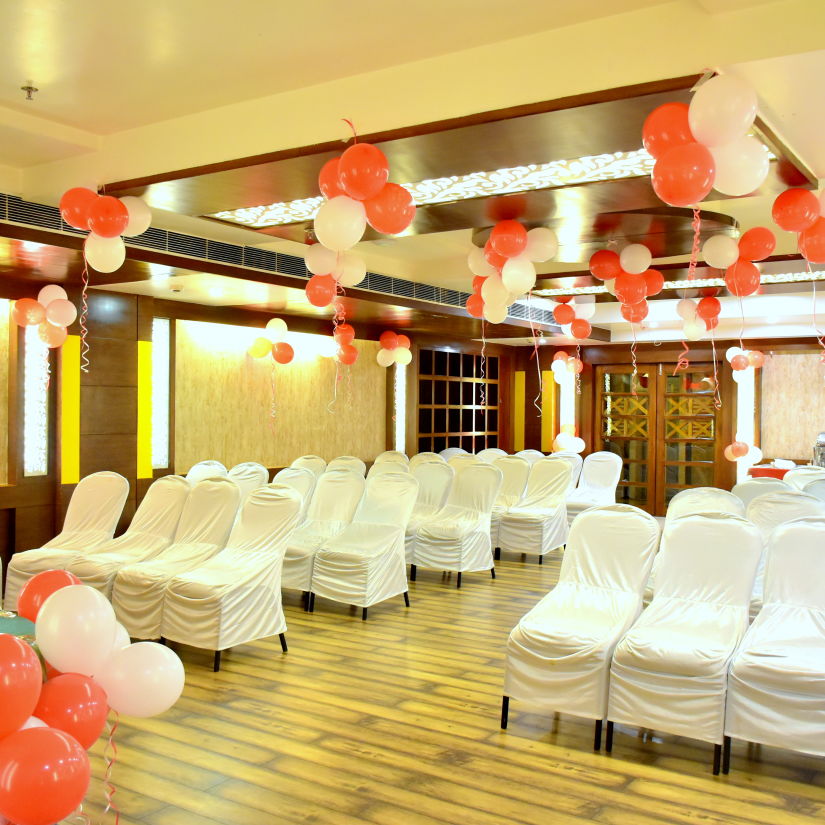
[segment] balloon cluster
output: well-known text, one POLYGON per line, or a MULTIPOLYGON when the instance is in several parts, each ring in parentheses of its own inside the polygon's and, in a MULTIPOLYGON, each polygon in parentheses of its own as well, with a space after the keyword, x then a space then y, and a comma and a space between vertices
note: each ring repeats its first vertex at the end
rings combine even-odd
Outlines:
POLYGON ((772 210, 773 221, 783 230, 798 233, 798 250, 808 262, 814 264, 825 264, 825 191, 818 197, 811 191, 804 189, 789 189, 779 195, 774 202, 772 210))
POLYGON ((553 357, 551 368, 555 382, 560 385, 565 381, 565 376, 572 374, 580 374, 583 369, 583 363, 579 357, 572 356, 563 350, 558 350, 553 357))
POLYGON ((57 285, 47 285, 39 291, 37 299, 25 298, 15 301, 12 313, 13 320, 19 327, 38 326, 38 336, 50 348, 60 347, 67 339, 67 329, 76 319, 77 311, 74 305, 70 302, 64 289, 57 285))
POLYGON ((761 368, 764 364, 765 356, 761 351, 756 350, 750 351, 735 346, 729 348, 726 352, 726 359, 734 372, 734 380, 738 383, 739 378, 737 374, 751 367, 755 369, 761 368))
POLYGON ((685 340, 694 341, 700 340, 707 332, 714 329, 718 326, 721 304, 716 295, 716 289, 712 288, 702 289, 703 295, 698 301, 687 298, 682 299, 677 303, 676 312, 683 320, 683 336, 685 340))
POLYGON ((702 256, 709 266, 725 270, 725 283, 730 293, 736 296, 743 297, 753 294, 760 288, 760 273, 754 262, 767 258, 775 250, 776 240, 774 233, 766 227, 757 226, 748 230, 737 240, 725 235, 715 235, 706 240, 702 248, 702 256))
POLYGON ((559 297, 553 311, 554 320, 562 326, 569 325, 570 329, 570 335, 574 338, 581 340, 588 338, 592 331, 592 327, 589 321, 584 318, 577 316, 575 304, 570 297, 559 297))
POLYGON ((59 206, 63 220, 73 228, 91 231, 84 243, 84 257, 89 266, 101 273, 115 272, 125 261, 125 246, 122 236, 135 237, 142 234, 149 228, 151 221, 151 211, 144 201, 139 198, 128 196, 121 198, 98 194, 89 188, 76 187, 66 191, 61 198, 59 206))
POLYGON ((742 459, 746 461, 748 465, 758 464, 763 459, 763 453, 759 448, 742 441, 736 440, 724 448, 724 457, 728 460, 732 462, 742 459))
POLYGON ((377 363, 383 367, 388 367, 394 363, 402 365, 408 365, 412 360, 412 356, 410 348, 411 342, 407 335, 397 333, 387 330, 380 335, 379 340, 381 347, 376 356, 377 363))
POLYGON ((643 145, 655 161, 651 177, 654 191, 661 200, 672 206, 686 207, 697 204, 705 198, 712 188, 725 195, 734 196, 746 195, 759 188, 766 179, 769 169, 769 156, 764 146, 754 137, 747 134, 753 123, 757 112, 757 96, 752 87, 732 75, 720 75, 712 78, 698 87, 689 105, 672 101, 656 108, 646 119, 643 128, 643 145))
POLYGON ((104 727, 109 708, 126 715, 149 717, 164 712, 178 700, 184 685, 184 669, 174 652, 152 641, 131 644, 126 630, 116 622, 114 611, 104 595, 84 585, 69 571, 51 570, 32 577, 18 595, 19 615, 35 623, 36 648, 15 636, 0 633, 0 816, 18 825, 49 825, 65 818, 81 804, 90 783, 90 762, 86 752, 95 743, 104 727))
POLYGON ((501 323, 506 318, 508 307, 518 298, 534 288, 536 281, 535 263, 547 261, 555 255, 558 249, 558 242, 554 230, 539 226, 528 231, 518 220, 508 219, 499 221, 494 225, 484 248, 473 247, 468 256, 468 264, 473 275, 473 293, 466 302, 467 311, 471 316, 484 319, 491 323, 501 323))
POLYGON ((336 357, 339 362, 345 365, 351 365, 355 363, 359 355, 358 349, 354 346, 355 332, 354 328, 348 323, 341 323, 336 325, 333 334, 334 340, 337 346, 336 357))
POLYGON ((274 318, 267 322, 263 335, 255 339, 247 351, 251 357, 260 359, 270 355, 278 364, 288 364, 294 359, 294 348, 284 340, 288 332, 288 327, 285 321, 279 318, 274 318))
POLYGON ((646 299, 661 292, 665 280, 659 271, 649 268, 653 258, 648 248, 641 244, 631 244, 623 248, 620 254, 612 250, 599 250, 591 256, 589 263, 590 272, 596 278, 606 282, 606 288, 620 300, 622 318, 631 323, 640 323, 648 316, 649 308, 646 299))

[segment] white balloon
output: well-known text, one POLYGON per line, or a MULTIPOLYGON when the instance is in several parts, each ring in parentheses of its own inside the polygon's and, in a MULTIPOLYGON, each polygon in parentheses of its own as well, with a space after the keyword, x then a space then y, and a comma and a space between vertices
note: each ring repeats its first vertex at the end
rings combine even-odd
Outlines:
POLYGON ((305 264, 307 268, 312 274, 321 275, 332 274, 336 271, 338 263, 338 256, 336 252, 327 248, 319 243, 310 246, 307 251, 305 257, 305 264))
POLYGON ((496 269, 488 262, 484 255, 484 249, 474 246, 468 255, 468 265, 471 271, 474 275, 486 278, 498 274, 496 269))
POLYGON ((763 454, 760 448, 752 445, 744 458, 747 462, 747 463, 752 465, 757 464, 763 460, 763 454))
POLYGON ((558 374, 560 375, 568 371, 567 366, 565 361, 561 359, 558 359, 551 362, 551 369, 554 374, 558 374))
POLYGON ((537 227, 527 231, 527 244, 522 254, 526 256, 531 262, 544 262, 555 256, 558 250, 558 242, 556 234, 553 230, 546 227, 537 227))
POLYGON ((48 725, 39 718, 31 715, 21 727, 20 730, 41 727, 48 727, 48 725))
POLYGON ((124 263, 126 253, 124 241, 121 237, 106 238, 90 233, 84 243, 84 253, 87 264, 100 273, 110 273, 115 271, 124 263))
POLYGON ((377 363, 381 366, 386 368, 395 363, 395 350, 388 350, 381 347, 377 353, 376 357, 377 363))
POLYGON ((131 196, 124 196, 119 199, 126 207, 129 214, 129 220, 126 227, 121 234, 126 237, 135 237, 142 234, 147 231, 151 224, 152 214, 150 207, 142 199, 131 196))
POLYGON ((610 279, 604 282, 604 286, 607 292, 615 297, 616 293, 615 288, 615 279, 610 279))
POLYGON ((288 330, 287 324, 283 319, 277 318, 273 318, 267 322, 265 329, 265 337, 273 343, 277 343, 283 341, 287 334, 288 330))
POLYGON ((36 639, 45 659, 56 669, 62 672, 71 672, 92 676, 96 674, 111 653, 116 637, 116 621, 114 611, 108 600, 94 588, 84 585, 70 585, 54 592, 43 604, 38 615, 35 629, 36 639))
POLYGON ((353 252, 345 252, 342 258, 339 270, 338 281, 344 287, 353 287, 361 283, 366 278, 366 263, 362 257, 353 252))
POLYGON ((748 371, 744 370, 732 370, 732 377, 734 382, 738 384, 740 381, 744 373, 748 371))
POLYGON ((342 251, 350 248, 362 238, 366 227, 366 215, 363 203, 343 195, 334 197, 321 205, 314 219, 314 231, 316 236, 321 244, 331 250, 342 251))
POLYGON ((486 306, 506 306, 509 299, 509 291, 502 281, 502 279, 497 275, 486 278, 481 288, 481 296, 486 306))
POLYGON ((745 351, 739 347, 733 346, 726 350, 725 356, 727 361, 729 362, 737 355, 744 354, 745 351))
POLYGON ((697 316, 697 305, 695 301, 687 298, 683 298, 677 303, 676 310, 677 314, 683 319, 687 321, 693 321, 697 316))
POLYGON ((631 274, 640 274, 644 272, 649 268, 652 261, 652 256, 648 248, 641 244, 631 244, 622 249, 620 256, 620 263, 623 270, 631 274))
POLYGON ((485 304, 483 315, 485 319, 490 323, 497 324, 503 322, 507 316, 507 309, 506 305, 494 305, 485 304))
POLYGON ((769 158, 767 150, 761 142, 752 136, 745 135, 729 143, 714 147, 710 151, 714 158, 716 169, 713 187, 719 192, 731 196, 740 196, 750 194, 759 188, 767 178, 769 167, 769 158))
POLYGON ((586 447, 586 445, 583 439, 579 437, 574 437, 571 445, 569 449, 574 452, 579 453, 583 452, 586 447))
POLYGON ((407 365, 411 363, 412 357, 410 349, 405 347, 398 347, 393 351, 395 363, 402 365, 407 365))
POLYGON ((508 292, 518 297, 529 291, 536 285, 536 272, 533 264, 526 254, 522 254, 508 259, 502 269, 501 279, 508 292))
POLYGON ((576 317, 588 320, 594 316, 596 311, 596 300, 595 295, 590 294, 578 295, 572 300, 575 307, 576 317))
POLYGON ((95 675, 96 680, 106 692, 108 703, 113 710, 125 715, 145 718, 160 714, 172 706, 181 695, 185 678, 184 669, 178 656, 169 648, 153 642, 139 642, 114 652, 106 662, 103 670, 95 675))
POLYGON ((696 341, 701 339, 705 336, 706 328, 704 322, 695 318, 694 320, 686 320, 683 325, 683 332, 687 340, 692 341, 696 341))
POLYGON ((555 437, 553 448, 557 451, 572 451, 575 445, 576 437, 568 433, 561 432, 555 437))
POLYGON ((754 121, 758 104, 756 92, 749 84, 732 75, 721 75, 708 80, 695 93, 691 101, 688 114, 690 130, 697 141, 709 147, 719 146, 731 142, 747 133, 754 121))
POLYGON ((112 652, 123 649, 131 644, 131 640, 127 630, 121 623, 116 622, 115 640, 112 648, 112 652))
POLYGON ((702 247, 702 257, 709 266, 719 269, 726 269, 739 259, 739 249, 737 241, 729 236, 722 234, 718 234, 712 236, 705 241, 702 247))
POLYGON ((567 337, 571 337, 572 331, 572 323, 570 324, 565 324, 561 326, 561 330, 563 335, 567 337))
POLYGON ((48 307, 49 303, 55 300, 67 300, 67 293, 63 288, 57 285, 52 284, 45 286, 38 292, 37 301, 44 307, 48 307))

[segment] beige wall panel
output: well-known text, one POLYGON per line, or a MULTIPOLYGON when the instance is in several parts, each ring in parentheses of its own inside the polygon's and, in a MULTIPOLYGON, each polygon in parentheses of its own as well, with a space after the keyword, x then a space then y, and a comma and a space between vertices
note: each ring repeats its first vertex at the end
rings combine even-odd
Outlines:
POLYGON ((0 299, 0 484, 8 484, 9 425, 9 404, 8 400, 9 386, 10 354, 9 342, 10 316, 11 301, 4 299, 0 299))
POLYGON ((761 432, 761 449, 766 457, 810 460, 814 442, 818 433, 825 430, 825 370, 819 352, 776 354, 767 357, 762 371, 761 432))
POLYGON ((386 448, 386 384, 388 371, 376 364, 377 342, 355 341, 360 356, 354 367, 341 366, 336 399, 330 410, 335 384, 335 360, 311 354, 331 342, 325 336, 289 334, 297 356, 290 365, 276 365, 271 358, 253 359, 245 351, 262 330, 190 321, 177 321, 175 376, 175 472, 185 472, 197 461, 214 458, 229 467, 243 461, 257 461, 269 467, 287 466, 297 457, 306 453, 318 454, 328 460, 344 453, 370 461, 386 448), (274 381, 274 417, 270 414, 274 381))

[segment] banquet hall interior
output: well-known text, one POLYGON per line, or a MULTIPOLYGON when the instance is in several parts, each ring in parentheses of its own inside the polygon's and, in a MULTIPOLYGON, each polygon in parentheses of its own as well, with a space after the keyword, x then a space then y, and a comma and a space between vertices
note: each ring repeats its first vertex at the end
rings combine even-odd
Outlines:
POLYGON ((823 0, 659 0, 338 2, 25 0, 0 7, 0 387, 0 825, 98 824, 533 825, 814 825, 825 813, 825 301, 825 10, 823 0))

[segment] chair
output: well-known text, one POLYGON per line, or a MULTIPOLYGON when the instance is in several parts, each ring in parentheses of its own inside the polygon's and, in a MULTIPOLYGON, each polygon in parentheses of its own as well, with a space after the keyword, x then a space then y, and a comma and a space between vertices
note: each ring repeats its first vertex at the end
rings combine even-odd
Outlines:
POLYGON ((818 479, 813 481, 809 481, 805 486, 803 490, 806 494, 811 495, 822 501, 825 501, 825 480, 821 479, 818 479))
POLYGON ((824 518, 803 518, 776 528, 771 536, 767 553, 764 605, 745 636, 731 666, 728 683, 725 736, 825 757, 825 707, 822 690, 825 679, 825 628, 822 618, 825 613, 825 524, 824 518))
POLYGON ((702 514, 678 518, 665 525, 653 601, 616 646, 612 662, 608 702, 607 751, 612 749, 613 723, 645 727, 714 744, 714 775, 719 772, 723 741, 725 697, 728 665, 748 625, 748 605, 761 551, 761 538, 756 527, 738 516, 727 514, 702 514))
POLYGON ((405 453, 395 450, 388 450, 380 454, 375 458, 373 463, 374 465, 388 461, 402 463, 408 465, 410 460, 405 453))
POLYGON ((445 461, 449 461, 449 459, 457 455, 461 455, 468 454, 467 450, 459 447, 449 447, 442 450, 438 453, 445 461))
POLYGON ((454 470, 457 475, 465 468, 481 463, 474 455, 466 453, 450 457, 447 462, 454 470))
POLYGON ((193 486, 205 478, 220 477, 227 475, 227 468, 220 462, 213 460, 206 460, 197 463, 191 467, 185 477, 188 482, 193 486))
POLYGON ((343 469, 325 472, 318 480, 303 523, 292 535, 287 545, 283 563, 282 588, 293 588, 308 592, 310 588, 315 553, 327 540, 341 531, 351 520, 364 492, 365 478, 359 473, 343 469))
POLYGON ((476 453, 476 459, 489 463, 494 463, 497 459, 508 455, 505 450, 498 448, 487 448, 476 453))
POLYGON ((583 462, 581 455, 572 452, 562 451, 552 453, 547 457, 551 459, 562 460, 568 463, 571 468, 571 475, 569 485, 567 492, 568 494, 574 490, 579 480, 581 474, 583 462))
POLYGON ((221 650, 279 634, 283 652, 288 651, 285 636, 287 626, 282 607, 280 578, 284 550, 289 537, 299 522, 303 506, 301 495, 291 487, 274 483, 254 490, 246 499, 224 549, 196 569, 175 576, 168 583, 164 597, 160 634, 163 638, 197 647, 215 651, 214 670, 219 671, 221 650))
POLYGON ((776 492, 786 492, 794 489, 792 486, 779 479, 767 477, 763 478, 749 478, 736 484, 731 490, 732 494, 738 497, 746 507, 755 498, 760 495, 776 492))
MULTIPOLYGON (((516 456, 504 456, 493 462, 493 466, 497 467, 502 473, 502 482, 492 509, 491 518, 491 540, 494 550, 499 547, 498 537, 500 520, 503 514, 511 507, 517 504, 525 490, 531 466, 526 459, 516 456)), ((496 551, 495 558, 500 557, 496 551)))
POLYGON ((566 543, 569 530, 565 502, 565 496, 571 472, 570 465, 565 462, 546 458, 534 463, 531 468, 525 492, 517 504, 509 508, 501 517, 498 532, 498 542, 501 552, 538 553, 538 564, 542 564, 544 555, 566 543))
POLYGON ((129 493, 129 482, 122 476, 113 472, 105 471, 91 474, 83 478, 72 492, 61 532, 42 547, 14 554, 8 565, 4 604, 5 610, 16 610, 19 592, 29 578, 41 572, 52 569, 64 569, 72 559, 82 553, 94 550, 112 539, 129 493))
POLYGON ((407 526, 405 537, 405 558, 407 563, 411 563, 414 550, 415 540, 418 528, 434 517, 443 506, 449 494, 455 473, 452 467, 442 460, 437 460, 424 463, 420 463, 411 469, 411 473, 418 483, 418 493, 415 505, 407 526))
POLYGON ((411 457, 409 466, 411 472, 419 464, 434 461, 446 463, 445 459, 435 452, 421 452, 411 457))
POLYGON ((614 453, 601 451, 590 454, 584 459, 580 478, 576 489, 568 495, 566 505, 569 523, 582 511, 592 506, 615 503, 615 496, 622 469, 622 458, 614 453))
POLYGON ((176 576, 197 568, 225 547, 240 503, 239 487, 227 478, 214 477, 202 480, 192 488, 185 505, 178 530, 183 533, 180 540, 177 534, 173 543, 159 554, 148 560, 128 564, 120 568, 115 578, 112 593, 112 604, 118 618, 132 638, 153 639, 160 637, 165 589, 169 581, 176 576))
POLYGON ((313 612, 316 596, 362 607, 362 621, 367 619, 368 607, 402 593, 409 608, 408 588, 405 567, 404 544, 405 531, 417 498, 418 482, 410 473, 395 473, 375 476, 367 481, 364 495, 351 522, 342 531, 325 542, 315 555, 308 609, 313 612))
POLYGON ((241 493, 241 501, 242 503, 251 492, 259 487, 267 484, 269 480, 269 472, 265 466, 255 462, 244 462, 233 466, 226 474, 229 479, 233 481, 239 486, 241 493))
POLYGON ((666 513, 666 521, 669 522, 682 516, 703 513, 727 513, 741 517, 745 517, 745 506, 740 498, 731 492, 719 488, 709 487, 697 487, 689 489, 682 490, 673 497, 668 505, 666 513))
POLYGON ((403 462, 390 460, 386 460, 381 462, 373 464, 367 473, 367 479, 377 475, 388 473, 409 473, 409 464, 403 462))
POLYGON ((69 562, 67 569, 79 578, 83 584, 93 587, 107 597, 111 598, 112 583, 119 568, 127 563, 141 561, 154 557, 170 545, 177 534, 180 521, 191 487, 183 476, 169 475, 158 479, 151 484, 139 505, 125 533, 91 550, 79 554, 69 562))
POLYGON ((327 466, 326 472, 334 470, 344 469, 356 472, 363 476, 366 474, 366 464, 361 459, 351 456, 339 456, 331 461, 327 466))
POLYGON ((502 481, 501 471, 493 465, 478 462, 457 474, 445 506, 434 516, 418 529, 410 572, 410 579, 415 581, 417 567, 457 572, 456 587, 460 589, 462 572, 489 570, 495 579, 495 572, 490 534, 490 519, 493 505, 502 481))
POLYGON ((531 464, 546 457, 541 451, 533 449, 527 449, 516 452, 515 455, 526 460, 531 464))
POLYGON ((591 719, 596 721, 595 749, 600 749, 602 721, 607 715, 608 688, 610 665, 614 647, 642 610, 641 593, 659 543, 659 525, 655 518, 631 505, 615 504, 588 509, 571 527, 558 585, 522 618, 510 634, 507 645, 501 727, 506 729, 510 698, 549 710, 591 719))
POLYGON ((273 484, 287 486, 293 489, 299 494, 302 504, 300 515, 302 519, 311 501, 313 492, 317 483, 317 478, 309 468, 293 467, 283 469, 276 473, 273 479, 273 484))
POLYGON ((825 468, 809 465, 802 465, 790 470, 786 473, 783 480, 792 486, 802 491, 806 485, 812 481, 816 480, 825 479, 825 468))
POLYGON ((323 458, 312 454, 302 456, 296 459, 291 463, 290 467, 310 470, 317 478, 326 470, 327 464, 323 458))

